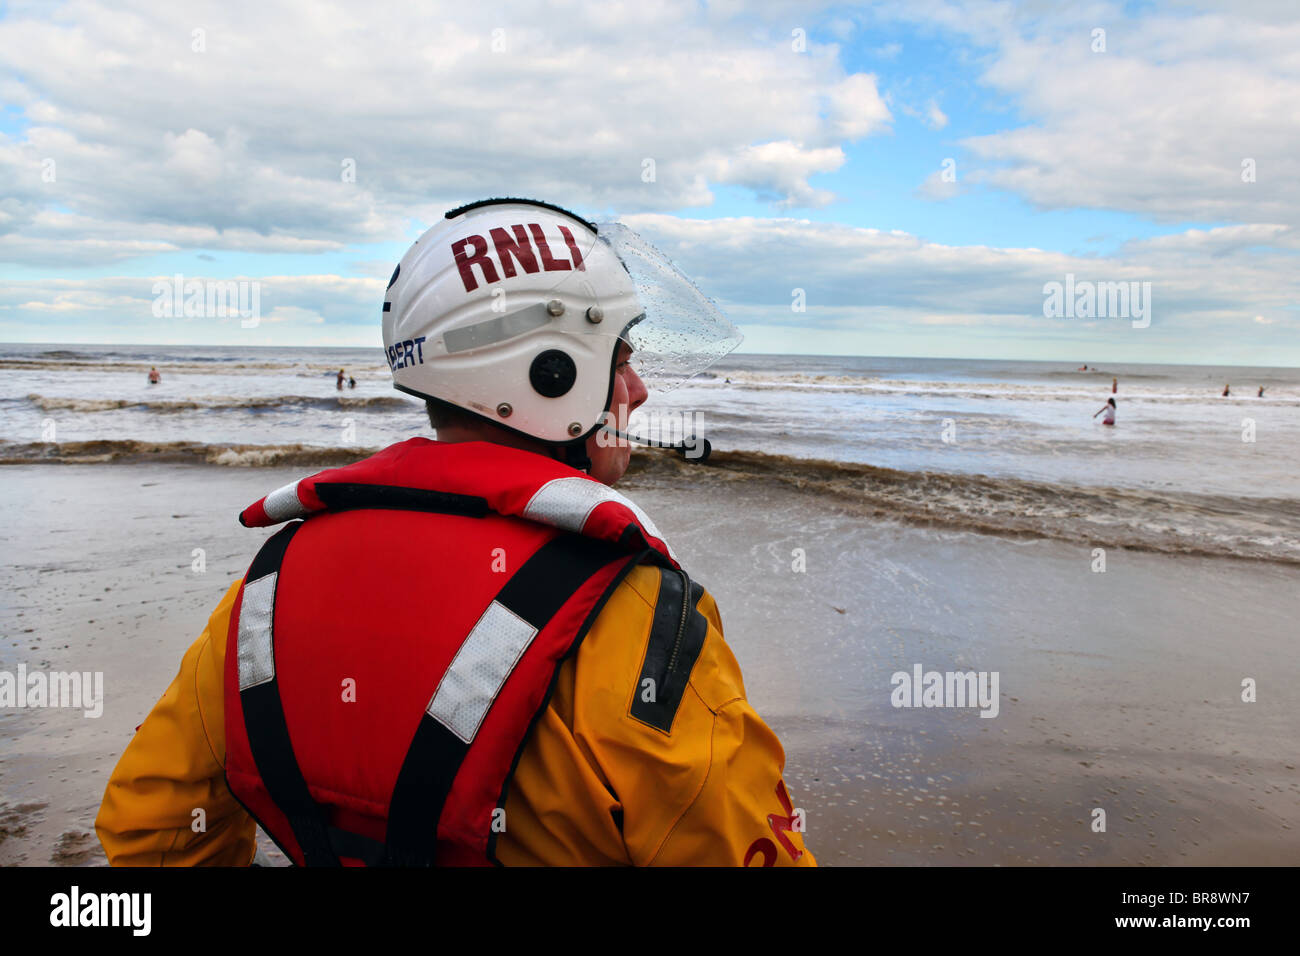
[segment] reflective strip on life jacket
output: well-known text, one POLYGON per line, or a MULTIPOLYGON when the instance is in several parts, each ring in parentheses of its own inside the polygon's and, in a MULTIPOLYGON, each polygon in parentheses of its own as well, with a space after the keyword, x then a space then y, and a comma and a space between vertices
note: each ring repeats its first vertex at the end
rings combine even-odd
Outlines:
POLYGON ((311 796, 293 752, 275 674, 273 626, 277 577, 290 542, 302 524, 293 522, 268 540, 255 558, 246 577, 240 604, 237 640, 240 698, 251 754, 266 789, 287 820, 308 866, 340 866, 338 857, 330 845, 327 820, 323 811, 311 796), (245 619, 245 604, 252 590, 249 619, 245 619))
POLYGON ((587 478, 574 476, 554 479, 547 482, 533 495, 522 513, 525 518, 581 534, 591 514, 598 505, 611 502, 619 504, 631 511, 644 530, 662 542, 672 558, 676 561, 676 555, 658 528, 645 512, 630 499, 605 485, 587 478))
POLYGON ((275 678, 272 632, 275 587, 279 572, 272 572, 254 581, 245 583, 238 628, 238 661, 239 689, 243 691, 275 678))
POLYGON ((266 496, 264 503, 265 514, 271 523, 277 523, 288 520, 307 517, 308 512, 298 498, 298 480, 287 485, 283 486, 266 496))
MULTIPOLYGON (((398 776, 389 809, 386 840, 390 862, 406 865, 432 865, 436 855, 437 827, 449 791, 484 716, 530 642, 583 584, 620 555, 604 542, 562 534, 545 544, 510 578, 467 637, 433 695, 398 776)), ((606 589, 606 596, 639 557, 627 554, 625 565, 606 589)))
POLYGON ((499 601, 494 599, 462 645, 425 711, 465 743, 471 742, 492 702, 522 654, 539 631, 499 601))

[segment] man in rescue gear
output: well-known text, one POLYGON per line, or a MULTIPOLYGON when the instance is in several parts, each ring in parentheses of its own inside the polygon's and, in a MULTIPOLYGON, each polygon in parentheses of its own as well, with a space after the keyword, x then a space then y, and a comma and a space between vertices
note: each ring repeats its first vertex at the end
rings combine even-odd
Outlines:
POLYGON ((627 415, 648 397, 629 356, 665 383, 690 377, 736 346, 740 334, 670 261, 621 223, 595 225, 549 203, 491 199, 455 209, 418 239, 395 269, 383 301, 384 352, 398 389, 424 399, 439 441, 413 437, 355 464, 320 472, 275 490, 240 513, 246 527, 280 527, 222 599, 171 685, 135 734, 108 783, 95 827, 112 865, 248 865, 254 858, 258 823, 295 863, 309 865, 815 865, 804 843, 804 817, 782 779, 785 752, 749 703, 713 597, 688 575, 649 515, 609 486, 628 468, 627 415))

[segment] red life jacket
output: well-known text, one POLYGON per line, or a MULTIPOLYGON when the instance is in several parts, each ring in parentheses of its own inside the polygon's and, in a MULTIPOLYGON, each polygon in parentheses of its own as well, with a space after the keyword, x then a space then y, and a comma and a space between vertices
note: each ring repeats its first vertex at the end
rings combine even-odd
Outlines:
POLYGON ((495 835, 502 829, 506 789, 533 722, 545 708, 560 664, 578 645, 616 585, 638 561, 677 567, 670 550, 649 518, 623 495, 559 462, 532 453, 481 442, 447 444, 416 438, 391 446, 369 459, 303 479, 263 497, 240 515, 245 526, 266 526, 297 518, 266 542, 246 574, 231 616, 225 667, 226 778, 232 793, 292 860, 301 865, 484 864, 494 862, 495 835))

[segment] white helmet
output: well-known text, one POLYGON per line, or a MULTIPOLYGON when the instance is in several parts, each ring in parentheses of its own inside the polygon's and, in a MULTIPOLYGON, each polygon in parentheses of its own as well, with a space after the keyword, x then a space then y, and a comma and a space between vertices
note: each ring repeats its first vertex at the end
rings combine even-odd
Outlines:
POLYGON ((649 363, 647 369, 688 377, 738 345, 741 335, 668 260, 620 223, 598 227, 557 206, 525 199, 488 199, 454 209, 413 243, 394 271, 383 304, 383 340, 397 390, 456 407, 511 430, 553 444, 576 444, 601 428, 612 395, 619 339, 628 340, 649 363), (652 303, 660 315, 648 317, 642 302, 652 303))

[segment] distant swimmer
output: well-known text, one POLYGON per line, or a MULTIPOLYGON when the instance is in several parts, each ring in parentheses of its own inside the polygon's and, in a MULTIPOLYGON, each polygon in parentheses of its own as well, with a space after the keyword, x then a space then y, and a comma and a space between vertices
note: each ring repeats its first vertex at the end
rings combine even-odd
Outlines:
POLYGON ((351 389, 355 389, 356 385, 356 381, 354 377, 348 376, 348 387, 351 389))
POLYGON ((1089 367, 1085 364, 1085 365, 1081 366, 1077 371, 1087 371, 1089 367))
POLYGON ((1102 424, 1111 426, 1115 425, 1116 403, 1114 398, 1110 398, 1105 406, 1093 415, 1094 420, 1098 414, 1105 413, 1102 424))
POLYGON ((1117 377, 1114 377, 1112 381, 1112 394, 1117 394, 1117 377))
POLYGON ((1222 393, 1222 397, 1230 397, 1230 384, 1225 384, 1225 387, 1222 393))
POLYGON ((148 375, 148 380, 149 384, 159 384, 161 380, 160 374, 156 367, 152 367, 148 375))
POLYGON ((340 369, 337 376, 336 387, 338 390, 342 390, 344 385, 345 373, 344 369, 340 369))
POLYGON ((1260 386, 1258 390, 1257 397, 1260 398, 1264 397, 1265 390, 1264 386, 1260 386))

